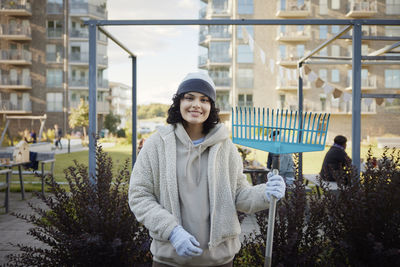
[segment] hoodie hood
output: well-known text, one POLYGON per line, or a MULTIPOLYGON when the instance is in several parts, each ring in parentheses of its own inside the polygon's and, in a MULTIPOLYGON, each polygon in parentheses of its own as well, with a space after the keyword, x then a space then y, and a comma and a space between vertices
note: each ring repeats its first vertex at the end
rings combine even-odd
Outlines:
POLYGON ((205 140, 201 143, 195 146, 181 123, 176 123, 175 133, 177 137, 186 148, 201 147, 203 151, 207 148, 213 145, 229 138, 229 134, 227 128, 222 124, 218 124, 205 136, 205 140))

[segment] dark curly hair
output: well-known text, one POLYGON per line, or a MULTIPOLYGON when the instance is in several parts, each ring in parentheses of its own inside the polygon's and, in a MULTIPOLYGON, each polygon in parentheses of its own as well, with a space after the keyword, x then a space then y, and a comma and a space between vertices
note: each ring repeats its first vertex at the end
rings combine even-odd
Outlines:
MULTIPOLYGON (((182 117, 182 116, 180 112, 180 100, 184 97, 185 93, 183 93, 179 95, 175 94, 172 99, 173 102, 168 111, 168 114, 167 123, 176 125, 174 124, 181 122, 184 126, 186 122, 182 117)), ((211 107, 209 116, 205 122, 203 124, 203 134, 207 134, 216 125, 220 122, 219 114, 219 110, 215 105, 214 101, 210 98, 210 103, 211 107)))

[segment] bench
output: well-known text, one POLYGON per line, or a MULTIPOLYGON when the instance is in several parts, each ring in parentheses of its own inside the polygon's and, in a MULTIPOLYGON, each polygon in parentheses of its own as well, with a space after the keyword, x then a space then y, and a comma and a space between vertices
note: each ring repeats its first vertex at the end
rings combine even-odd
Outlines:
MULTIPOLYGON (((318 197, 321 197, 321 184, 317 174, 304 174, 303 177, 305 181, 305 185, 308 186, 309 182, 313 183, 315 186, 317 191, 318 197)), ((331 181, 323 181, 324 186, 325 186, 331 191, 337 191, 338 189, 337 182, 331 181)))
POLYGON ((8 213, 9 209, 9 205, 10 187, 11 173, 11 169, 3 169, 5 170, 0 170, 0 175, 6 174, 5 175, 6 179, 4 183, 2 182, 0 182, 0 189, 5 189, 5 198, 4 202, 5 212, 8 213))
MULTIPOLYGON (((51 159, 43 160, 39 160, 40 170, 41 171, 36 170, 32 171, 33 170, 26 170, 22 171, 22 177, 25 175, 32 175, 36 176, 38 175, 41 179, 41 191, 43 195, 45 193, 44 188, 45 184, 44 179, 48 174, 53 175, 54 173, 55 158, 51 159), (45 170, 45 166, 48 166, 45 164, 50 164, 50 166, 49 170, 45 170)), ((15 174, 19 174, 19 172, 18 171, 14 171, 11 173, 15 174)), ((21 190, 24 190, 22 187, 21 190)))

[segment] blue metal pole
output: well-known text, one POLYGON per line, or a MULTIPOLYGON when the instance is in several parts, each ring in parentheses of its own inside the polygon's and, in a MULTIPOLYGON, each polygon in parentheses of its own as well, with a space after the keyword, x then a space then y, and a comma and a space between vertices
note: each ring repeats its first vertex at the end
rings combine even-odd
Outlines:
POLYGON ((136 157, 137 149, 136 151, 137 145, 137 112, 137 65, 136 56, 130 56, 132 59, 132 168, 133 168, 136 161, 136 157))
POLYGON ((95 184, 96 172, 96 145, 97 123, 96 109, 97 99, 97 77, 96 48, 97 50, 96 43, 97 27, 95 23, 89 23, 89 129, 88 133, 89 137, 89 179, 95 184))
POLYGON ((362 24, 356 23, 353 27, 353 49, 352 72, 352 160, 353 164, 357 169, 357 171, 360 171, 360 155, 361 133, 361 52, 362 24))

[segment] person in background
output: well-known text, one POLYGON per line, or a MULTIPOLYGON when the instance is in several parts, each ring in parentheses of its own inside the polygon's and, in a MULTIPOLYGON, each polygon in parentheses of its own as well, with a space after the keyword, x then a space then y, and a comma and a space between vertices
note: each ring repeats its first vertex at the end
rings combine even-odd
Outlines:
POLYGON ((323 164, 320 172, 320 176, 323 180, 330 181, 335 181, 335 173, 342 171, 351 164, 351 159, 347 154, 345 150, 346 148, 347 138, 341 135, 337 135, 334 139, 334 143, 327 153, 324 158, 323 164))
POLYGON ((62 137, 62 129, 58 127, 58 124, 55 124, 54 126, 55 140, 55 144, 56 148, 62 149, 61 139, 62 137))
POLYGON ((151 249, 153 256, 153 267, 174 266, 233 266, 233 258, 240 249, 239 236, 241 229, 236 210, 248 213, 253 213, 268 208, 272 195, 278 199, 285 196, 285 183, 280 175, 270 175, 268 183, 251 186, 243 173, 243 165, 241 156, 229 137, 229 132, 219 119, 218 110, 215 106, 216 94, 215 85, 206 73, 197 72, 188 74, 180 84, 168 112, 167 125, 160 128, 146 140, 138 156, 131 175, 129 190, 129 204, 138 221, 148 229, 152 238, 151 249))
MULTIPOLYGON (((279 154, 279 175, 281 175, 285 180, 287 185, 292 185, 295 179, 295 168, 293 158, 291 153, 287 153, 285 154, 279 154)), ((268 153, 267 164, 267 168, 271 170, 272 170, 272 164, 274 153, 268 153)), ((273 141, 276 141, 277 136, 279 135, 279 131, 273 131, 272 136, 273 141)))
POLYGON ((37 137, 36 133, 34 129, 32 129, 30 133, 30 143, 37 143, 37 137))

